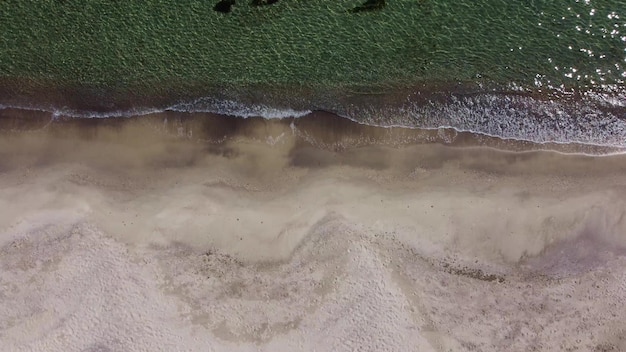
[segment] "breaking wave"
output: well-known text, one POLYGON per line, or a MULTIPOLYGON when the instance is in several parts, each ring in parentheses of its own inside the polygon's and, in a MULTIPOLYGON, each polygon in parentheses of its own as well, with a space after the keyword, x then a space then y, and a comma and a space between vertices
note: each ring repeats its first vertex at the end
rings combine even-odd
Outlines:
POLYGON ((619 90, 607 93, 591 93, 558 97, 511 91, 507 92, 450 93, 440 92, 425 94, 418 92, 404 95, 396 94, 391 98, 387 95, 350 97, 294 98, 292 103, 284 99, 278 101, 268 97, 263 101, 251 101, 237 97, 204 97, 188 101, 182 101, 162 107, 136 107, 124 110, 103 111, 91 111, 49 106, 0 105, 0 111, 7 109, 34 110, 51 114, 51 119, 103 118, 129 118, 167 112, 192 113, 208 113, 242 118, 259 117, 270 119, 301 118, 317 110, 326 111, 364 125, 383 127, 400 127, 414 129, 449 129, 505 139, 525 141, 536 143, 577 144, 621 148, 626 148, 626 96, 619 90))

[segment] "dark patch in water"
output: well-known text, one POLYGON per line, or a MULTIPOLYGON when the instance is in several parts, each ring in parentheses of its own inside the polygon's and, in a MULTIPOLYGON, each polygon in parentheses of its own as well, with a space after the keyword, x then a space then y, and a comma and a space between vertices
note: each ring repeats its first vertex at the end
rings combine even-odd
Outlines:
POLYGON ((252 0, 251 3, 252 6, 261 6, 270 5, 274 4, 278 2, 278 0, 252 0))
POLYGON ((231 12, 233 4, 234 6, 235 4, 235 0, 220 0, 213 8, 214 11, 223 13, 227 13, 231 12))
POLYGON ((354 7, 351 11, 351 12, 356 13, 368 11, 381 10, 386 6, 385 0, 368 0, 361 5, 354 7))

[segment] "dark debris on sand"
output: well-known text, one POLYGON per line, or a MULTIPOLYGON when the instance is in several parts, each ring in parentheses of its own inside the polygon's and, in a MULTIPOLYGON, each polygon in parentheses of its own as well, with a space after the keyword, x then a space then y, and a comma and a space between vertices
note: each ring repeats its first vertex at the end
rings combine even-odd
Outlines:
POLYGON ((444 271, 450 274, 461 276, 483 281, 492 282, 505 283, 505 277, 494 274, 490 274, 486 273, 480 269, 472 268, 466 266, 460 267, 455 267, 449 264, 444 262, 442 266, 443 266, 444 271))

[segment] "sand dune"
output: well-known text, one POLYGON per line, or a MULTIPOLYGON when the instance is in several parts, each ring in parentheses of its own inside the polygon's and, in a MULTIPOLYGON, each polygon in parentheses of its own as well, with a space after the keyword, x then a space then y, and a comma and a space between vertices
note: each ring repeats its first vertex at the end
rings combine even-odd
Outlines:
POLYGON ((247 351, 499 351, 559 350, 601 351, 626 350, 626 273, 626 196, 625 156, 593 157, 545 152, 506 152, 484 147, 457 147, 425 142, 391 146, 381 143, 357 143, 353 132, 324 137, 324 132, 277 122, 249 122, 227 131, 225 139, 190 137, 188 124, 181 131, 133 121, 107 128, 69 125, 55 130, 5 133, 0 144, 0 344, 5 351, 133 351, 138 350, 247 351), (328 142, 343 140, 341 147, 328 142))

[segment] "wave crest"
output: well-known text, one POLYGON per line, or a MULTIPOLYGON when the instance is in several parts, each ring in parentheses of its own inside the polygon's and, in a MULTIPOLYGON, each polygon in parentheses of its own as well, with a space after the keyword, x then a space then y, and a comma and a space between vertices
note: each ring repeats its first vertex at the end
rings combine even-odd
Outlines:
POLYGON ((208 113, 244 118, 259 117, 270 119, 301 118, 317 110, 327 111, 361 124, 380 127, 399 127, 415 129, 451 129, 460 132, 469 132, 504 139, 527 141, 535 143, 580 144, 607 147, 626 148, 626 103, 624 89, 613 89, 608 91, 556 96, 523 91, 493 92, 467 92, 461 93, 448 91, 432 92, 393 93, 378 95, 356 94, 343 96, 329 94, 305 97, 286 94, 279 99, 269 96, 253 99, 243 99, 239 96, 203 97, 188 101, 182 101, 163 107, 135 107, 131 109, 100 112, 79 110, 63 107, 0 105, 0 109, 17 109, 50 112, 52 119, 69 118, 128 118, 165 112, 208 113))

